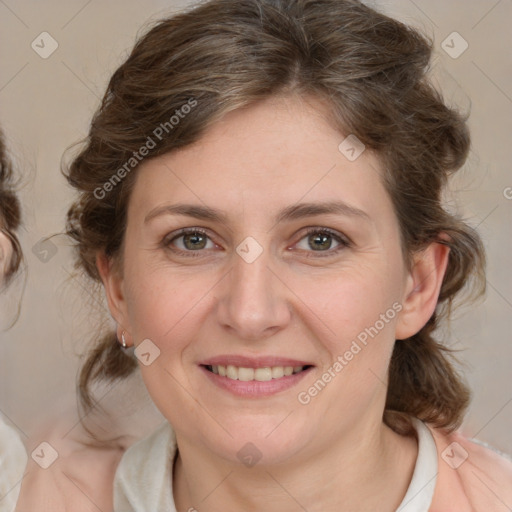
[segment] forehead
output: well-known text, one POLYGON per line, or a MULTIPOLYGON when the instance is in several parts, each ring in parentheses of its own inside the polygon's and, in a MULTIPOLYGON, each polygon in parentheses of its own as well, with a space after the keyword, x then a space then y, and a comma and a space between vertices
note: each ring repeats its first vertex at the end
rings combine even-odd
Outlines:
POLYGON ((250 210, 256 215, 275 214, 284 207, 300 202, 342 201, 354 207, 379 215, 377 206, 385 206, 389 209, 389 199, 382 183, 379 159, 367 149, 353 161, 339 147, 348 136, 336 130, 327 120, 325 105, 314 100, 294 97, 277 97, 232 112, 208 129, 198 141, 186 147, 141 164, 132 198, 137 210, 147 212, 159 204, 184 201, 221 210, 231 209, 250 210))

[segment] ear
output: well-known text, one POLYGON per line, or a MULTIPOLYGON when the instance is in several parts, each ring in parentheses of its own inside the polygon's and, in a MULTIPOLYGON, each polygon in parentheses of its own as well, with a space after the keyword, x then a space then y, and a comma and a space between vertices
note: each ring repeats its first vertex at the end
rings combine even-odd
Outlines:
POLYGON ((129 326, 126 303, 124 292, 124 282, 118 271, 115 267, 112 260, 107 257, 104 252, 100 252, 96 257, 96 265, 105 289, 108 306, 111 314, 113 318, 121 328, 121 330, 129 331, 129 326))
POLYGON ((435 310, 444 276, 448 265, 450 248, 446 245, 434 241, 425 249, 415 254, 413 258, 413 266, 407 277, 405 292, 402 304, 403 308, 400 312, 396 326, 395 338, 399 340, 409 338, 421 330, 432 316, 435 310))
POLYGON ((2 231, 0 231, 0 286, 2 284, 10 266, 13 253, 13 249, 11 241, 6 234, 2 231))

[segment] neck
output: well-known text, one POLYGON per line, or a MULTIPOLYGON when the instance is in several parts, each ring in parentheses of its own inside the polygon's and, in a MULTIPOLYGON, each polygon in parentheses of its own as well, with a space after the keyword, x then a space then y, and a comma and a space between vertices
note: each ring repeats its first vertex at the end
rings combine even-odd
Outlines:
POLYGON ((330 443, 312 456, 295 456, 285 463, 274 465, 256 465, 250 468, 240 464, 231 464, 205 453, 177 434, 177 440, 180 451, 173 471, 173 490, 176 507, 179 512, 197 509, 203 512, 216 512, 239 509, 247 511, 284 512, 301 510, 316 511, 357 512, 366 510, 393 511, 399 506, 411 480, 417 455, 417 444, 415 439, 402 437, 380 422, 363 429, 354 429, 335 444, 330 443))

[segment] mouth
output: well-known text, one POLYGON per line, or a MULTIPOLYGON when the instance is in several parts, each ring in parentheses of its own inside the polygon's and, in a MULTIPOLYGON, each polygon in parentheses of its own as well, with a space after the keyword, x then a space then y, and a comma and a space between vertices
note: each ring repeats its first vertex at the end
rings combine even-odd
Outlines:
POLYGON ((220 356, 198 364, 207 379, 218 388, 238 397, 249 398, 261 398, 276 394, 291 388, 306 376, 315 366, 305 361, 273 357, 254 358, 239 356, 220 356))
POLYGON ((312 365, 284 366, 271 366, 254 368, 250 367, 240 367, 232 365, 222 365, 201 365, 208 371, 212 373, 232 380, 236 380, 244 382, 256 381, 261 382, 267 382, 275 379, 279 379, 300 373, 312 367, 312 365))

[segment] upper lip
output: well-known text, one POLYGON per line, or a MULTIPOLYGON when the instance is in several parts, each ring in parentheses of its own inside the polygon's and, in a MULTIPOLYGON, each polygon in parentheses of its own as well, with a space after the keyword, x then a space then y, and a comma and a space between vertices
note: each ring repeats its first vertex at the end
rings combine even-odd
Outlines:
POLYGON ((230 365, 238 367, 256 368, 286 366, 290 366, 294 367, 299 366, 313 366, 311 362, 300 360, 275 356, 269 356, 251 357, 240 355, 219 355, 200 362, 199 364, 205 366, 217 366, 219 365, 226 366, 230 365))

